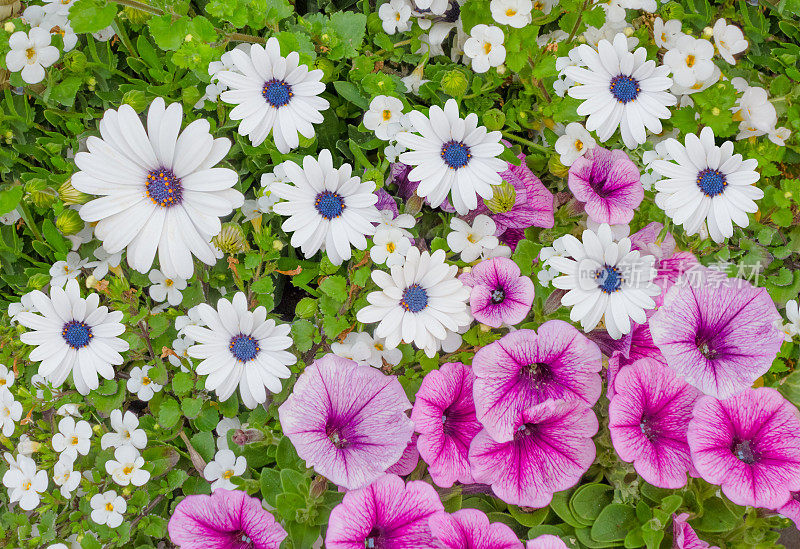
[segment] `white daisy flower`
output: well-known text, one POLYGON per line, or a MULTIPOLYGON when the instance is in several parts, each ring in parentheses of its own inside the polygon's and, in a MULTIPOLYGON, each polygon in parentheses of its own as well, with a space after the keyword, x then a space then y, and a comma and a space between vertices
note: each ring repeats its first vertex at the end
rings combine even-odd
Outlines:
POLYGON ((464 52, 471 61, 472 69, 477 73, 485 73, 492 67, 498 67, 505 61, 506 55, 506 51, 503 45, 504 39, 503 31, 499 27, 482 24, 478 24, 473 27, 470 32, 470 36, 464 44, 464 52))
POLYGON ((392 35, 398 32, 404 32, 410 30, 411 26, 410 20, 412 9, 410 3, 406 0, 391 0, 382 4, 378 10, 378 14, 382 22, 382 27, 387 34, 392 35))
POLYGON ((147 436, 144 430, 139 428, 139 419, 132 411, 126 411, 123 416, 122 410, 114 409, 110 415, 110 421, 113 431, 105 434, 101 438, 101 448, 104 450, 111 447, 118 448, 129 445, 139 450, 145 449, 147 442, 147 436))
POLYGON ((675 105, 677 101, 674 95, 666 91, 672 85, 672 81, 667 75, 670 69, 666 66, 656 66, 654 61, 646 60, 647 51, 641 47, 629 53, 626 35, 620 33, 615 36, 613 43, 603 39, 599 42, 597 51, 585 44, 577 47, 582 61, 588 68, 570 66, 565 68, 566 75, 582 85, 570 87, 568 92, 571 97, 584 100, 577 110, 579 115, 587 115, 586 130, 597 131, 598 140, 605 143, 619 127, 625 147, 632 149, 646 141, 645 127, 654 134, 662 133, 661 119, 668 119, 671 114, 667 107, 675 105))
POLYGON ((121 262, 121 258, 122 252, 118 252, 110 255, 102 246, 98 246, 93 253, 97 261, 91 262, 86 265, 86 267, 94 267, 92 274, 97 280, 101 280, 108 274, 109 270, 118 268, 121 262))
POLYGON ((406 255, 411 245, 409 238, 402 233, 400 229, 392 228, 379 228, 376 232, 373 238, 373 246, 370 250, 370 257, 376 264, 385 264, 389 267, 402 265, 406 255))
POLYGON ((3 476, 3 485, 9 489, 9 503, 19 502, 20 508, 26 511, 34 510, 39 504, 41 498, 40 494, 46 490, 49 482, 47 471, 37 471, 36 463, 30 458, 20 454, 16 459, 16 466, 9 469, 3 476))
POLYGON ((88 259, 82 259, 78 253, 74 252, 69 252, 65 260, 55 262, 51 267, 49 271, 51 278, 50 284, 61 287, 69 280, 77 278, 80 274, 82 269, 88 266, 88 259))
POLYGON ((374 131, 376 137, 382 140, 387 141, 394 138, 401 128, 400 119, 403 114, 403 105, 401 100, 394 97, 382 95, 379 95, 372 99, 369 109, 364 115, 363 122, 365 127, 370 130, 374 131))
POLYGON ((372 271, 372 279, 382 290, 371 292, 367 297, 369 304, 357 312, 357 320, 364 323, 378 323, 374 333, 376 338, 386 338, 386 347, 395 349, 401 341, 414 344, 430 357, 434 357, 436 341, 445 339, 447 329, 454 331, 470 321, 466 303, 469 298, 469 289, 456 278, 458 267, 446 263, 444 251, 438 250, 432 254, 426 251, 421 253, 415 246, 409 249, 404 265, 391 268, 391 274, 381 271, 372 271))
POLYGON ((400 132, 397 137, 399 143, 410 150, 400 155, 400 161, 414 167, 409 174, 409 180, 420 182, 416 192, 421 198, 427 198, 432 207, 438 207, 450 193, 453 207, 463 216, 478 206, 478 195, 487 200, 491 199, 493 194, 492 186, 500 184, 503 180, 499 174, 507 169, 507 163, 497 157, 503 152, 504 146, 500 143, 501 135, 499 131, 487 132, 486 128, 478 125, 478 116, 472 112, 464 119, 460 118, 456 101, 450 98, 443 109, 435 105, 430 108, 429 118, 415 110, 409 114, 414 128, 420 135, 408 132, 400 132))
POLYGON ((123 364, 123 359, 120 353, 128 350, 129 344, 118 336, 126 330, 121 321, 124 314, 120 311, 108 311, 107 307, 99 305, 99 296, 93 293, 81 299, 77 281, 69 280, 64 289, 51 287, 49 297, 39 290, 29 293, 39 315, 32 312, 22 312, 17 315, 19 323, 33 330, 20 335, 20 341, 37 347, 30 354, 30 360, 42 362, 37 372, 55 387, 60 387, 71 373, 78 392, 84 396, 99 386, 98 374, 105 379, 113 379, 115 374, 113 366, 123 364))
POLYGON ((35 307, 30 293, 22 295, 19 302, 9 304, 8 309, 8 313, 10 317, 10 323, 13 324, 18 322, 18 317, 20 313, 31 312, 35 312, 35 307))
POLYGON ((490 10, 493 20, 499 24, 504 24, 516 28, 523 28, 531 22, 531 12, 533 8, 533 4, 531 0, 491 0, 490 5, 490 10))
POLYGON ((122 522, 122 515, 127 511, 127 503, 122 496, 118 496, 116 491, 110 490, 100 494, 96 494, 90 499, 91 513, 91 520, 100 525, 106 524, 110 528, 117 528, 122 522))
POLYGON ((140 400, 146 402, 152 399, 155 393, 160 392, 163 386, 154 382, 148 375, 151 367, 146 365, 142 367, 133 367, 130 372, 130 376, 127 382, 127 387, 128 391, 135 393, 140 400))
POLYGON ((247 463, 244 456, 236 457, 232 450, 226 449, 219 449, 215 455, 213 460, 208 463, 203 471, 203 475, 206 480, 212 483, 211 488, 212 492, 219 488, 230 490, 235 490, 235 485, 229 480, 234 476, 240 476, 246 471, 247 463))
POLYGON ((106 471, 116 483, 122 486, 142 486, 147 483, 151 476, 150 472, 143 469, 144 463, 144 459, 134 447, 130 446, 123 446, 115 450, 114 455, 114 459, 109 459, 105 464, 106 471))
POLYGON ((281 57, 279 41, 272 36, 264 46, 253 44, 248 54, 236 49, 229 52, 236 71, 221 70, 217 75, 219 81, 231 88, 220 95, 221 99, 227 103, 236 105, 229 115, 232 120, 241 120, 238 130, 240 135, 248 135, 254 147, 260 145, 271 132, 278 150, 284 154, 299 146, 299 134, 311 140, 315 134, 313 125, 324 121, 321 112, 329 107, 328 101, 318 96, 325 90, 325 84, 320 82, 324 72, 320 69, 309 71, 307 66, 299 64, 299 54, 293 51, 286 57, 281 57))
POLYGON ((166 299, 170 306, 178 306, 181 302, 183 297, 181 291, 187 287, 187 283, 185 279, 178 277, 171 278, 167 277, 159 270, 154 269, 147 275, 153 285, 149 287, 148 292, 151 298, 157 302, 164 302, 166 299))
POLYGON ((0 364, 0 389, 4 388, 8 389, 13 385, 16 378, 13 369, 8 369, 4 364, 0 364))
POLYGON ((665 65, 670 67, 674 84, 685 87, 690 87, 701 81, 709 79, 713 73, 714 65, 712 59, 714 52, 714 47, 708 40, 695 38, 689 35, 683 35, 678 38, 674 47, 667 51, 664 55, 663 61, 665 65))
POLYGON ((79 191, 103 196, 84 205, 79 212, 86 222, 98 222, 94 231, 108 253, 114 254, 126 248, 128 265, 144 274, 150 270, 157 250, 161 269, 166 275, 189 279, 194 271, 193 255, 208 265, 216 264, 217 256, 210 240, 221 231, 220 217, 228 215, 243 204, 243 194, 232 188, 238 180, 236 172, 226 168, 214 168, 230 150, 231 142, 224 138, 214 139, 209 132, 210 124, 204 119, 197 119, 180 132, 183 111, 180 102, 165 107, 163 98, 156 98, 149 107, 146 130, 132 106, 123 105, 117 110, 107 110, 100 123, 101 138, 90 136, 86 142, 89 152, 79 152, 74 159, 80 171, 72 176, 72 184, 79 191))
POLYGON ((658 193, 655 198, 656 204, 663 209, 676 225, 682 225, 689 235, 697 234, 703 221, 707 221, 709 234, 714 241, 720 243, 733 234, 733 224, 746 228, 749 223, 748 213, 755 213, 758 208, 754 201, 763 198, 764 192, 754 185, 761 177, 756 170, 758 163, 756 159, 743 160, 741 154, 733 154, 733 142, 727 141, 720 147, 716 146, 713 131, 708 127, 704 127, 699 136, 689 133, 685 139, 685 146, 674 139, 668 139, 665 143, 672 162, 656 159, 652 164, 653 168, 665 178, 656 182, 654 186, 658 193))
POLYGON ((60 458, 54 465, 53 474, 53 479, 55 484, 60 487, 60 492, 63 497, 70 499, 73 491, 79 486, 81 478, 81 472, 73 470, 74 464, 72 460, 60 458))
POLYGON ((334 169, 330 150, 320 151, 318 160, 308 155, 304 158, 302 167, 291 161, 284 162, 283 167, 292 183, 275 183, 271 185, 272 192, 285 201, 276 203, 272 208, 275 213, 288 217, 281 226, 284 231, 292 233, 291 246, 300 248, 306 258, 310 258, 320 250, 324 250, 333 264, 340 265, 351 257, 351 247, 361 250, 367 249, 366 236, 374 235, 374 226, 381 218, 375 205, 378 199, 374 192, 376 183, 352 176, 352 168, 348 163, 334 169))
POLYGON ((10 36, 9 41, 10 50, 6 56, 6 66, 10 72, 21 72, 22 79, 29 84, 35 84, 41 82, 45 77, 45 68, 51 66, 58 60, 59 50, 51 44, 50 33, 45 28, 35 27, 27 34, 23 31, 16 32, 10 36))
POLYGON ((478 259, 484 251, 496 248, 499 244, 499 239, 494 235, 496 231, 496 223, 489 217, 482 214, 475 217, 471 226, 463 220, 456 217, 451 218, 450 223, 451 232, 447 236, 447 244, 453 252, 460 253, 462 261, 470 263, 478 259))
POLYGON ((739 26, 732 24, 728 24, 724 18, 720 18, 715 23, 713 29, 713 36, 716 47, 721 57, 727 62, 732 65, 736 65, 736 60, 734 56, 744 51, 748 48, 749 44, 739 26))
POLYGON ((653 31, 655 44, 660 48, 668 49, 672 49, 676 47, 678 38, 684 35, 682 31, 682 25, 680 20, 672 19, 665 22, 659 17, 655 19, 653 31))
POLYGON ((91 444, 92 428, 88 422, 81 420, 77 422, 70 415, 60 420, 58 426, 58 433, 54 434, 52 440, 52 444, 53 450, 60 453, 60 459, 68 460, 74 462, 78 455, 87 455, 90 449, 91 444))
POLYGON ((20 421, 22 414, 22 404, 16 401, 10 391, 4 387, 0 387, 0 431, 6 437, 10 437, 13 433, 16 426, 16 422, 20 421))
POLYGON ((653 297, 660 293, 660 288, 651 281, 656 275, 654 267, 655 256, 641 256, 639 251, 631 250, 631 241, 626 237, 615 243, 609 224, 603 224, 596 233, 589 229, 583 231, 582 242, 570 234, 563 236, 563 242, 568 256, 554 255, 546 261, 563 275, 552 280, 554 287, 568 291, 561 299, 562 306, 571 307, 570 318, 573 322, 580 322, 584 332, 592 331, 603 317, 606 330, 612 338, 618 339, 631 331, 631 320, 642 325, 647 321, 645 310, 655 308, 653 297))
POLYGON ((221 401, 227 400, 238 387, 242 400, 247 407, 252 409, 266 401, 266 390, 278 394, 281 390, 281 380, 289 377, 291 372, 288 367, 296 362, 296 356, 284 350, 292 346, 289 324, 276 325, 274 320, 266 318, 266 309, 261 305, 250 313, 244 293, 238 292, 231 301, 222 298, 218 301, 216 310, 207 304, 198 305, 200 315, 206 327, 188 326, 185 330, 186 335, 199 343, 187 349, 190 357, 203 359, 195 371, 201 375, 208 375, 205 384, 206 389, 215 391, 221 401))
POLYGON ((585 155, 585 153, 595 147, 596 143, 589 133, 582 124, 573 121, 566 126, 564 135, 560 136, 557 140, 554 146, 556 151, 560 156, 561 163, 565 166, 571 166, 576 159, 585 155))

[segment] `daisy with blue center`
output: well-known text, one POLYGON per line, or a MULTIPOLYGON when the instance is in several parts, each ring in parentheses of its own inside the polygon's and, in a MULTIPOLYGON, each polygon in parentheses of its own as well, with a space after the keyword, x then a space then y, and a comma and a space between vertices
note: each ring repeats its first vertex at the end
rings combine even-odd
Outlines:
POLYGON ((352 176, 352 168, 348 163, 334 169, 331 152, 327 149, 320 152, 318 160, 308 155, 304 158, 302 167, 290 160, 281 164, 290 183, 276 182, 271 185, 271 193, 283 200, 273 205, 273 212, 288 217, 282 224, 282 230, 292 234, 291 245, 301 250, 306 258, 310 258, 322 249, 333 264, 340 265, 351 257, 351 248, 363 250, 367 247, 366 237, 374 234, 376 227, 372 224, 381 222, 381 215, 376 205, 378 198, 374 193, 375 183, 352 176))

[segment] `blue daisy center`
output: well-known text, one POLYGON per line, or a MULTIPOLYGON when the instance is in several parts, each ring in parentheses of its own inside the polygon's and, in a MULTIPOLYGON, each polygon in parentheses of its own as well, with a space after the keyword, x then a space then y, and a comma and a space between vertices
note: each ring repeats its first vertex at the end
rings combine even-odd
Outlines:
POLYGON ((146 193, 153 203, 162 207, 170 207, 181 203, 182 189, 181 180, 169 169, 163 167, 149 172, 146 181, 146 193))
POLYGON ((326 190, 320 193, 316 196, 314 206, 322 217, 328 220, 334 219, 341 216, 346 207, 346 205, 342 196, 335 192, 326 190))
POLYGON ((492 291, 491 298, 491 302, 494 304, 499 304, 504 301, 506 296, 504 288, 498 287, 492 291))
POLYGON ((452 169, 458 169, 466 166, 469 162, 471 158, 471 148, 462 142, 452 141, 452 140, 442 145, 441 156, 446 165, 452 169))
POLYGON ((605 265, 594 273, 594 277, 601 291, 610 294, 620 290, 624 279, 620 270, 614 266, 605 265))
POLYGON ((243 362, 247 362, 254 359, 260 351, 260 348, 256 339, 249 335, 239 334, 230 339, 229 350, 234 357, 243 362))
POLYGON ((292 86, 284 81, 275 79, 272 79, 264 84, 262 91, 262 95, 268 104, 276 108, 279 108, 287 105, 293 96, 292 86))
POLYGON ((728 184, 724 174, 717 170, 709 168, 706 168, 698 173, 697 180, 697 185, 706 196, 713 197, 722 194, 728 184))
POLYGON ((741 461, 749 465, 754 463, 757 461, 758 457, 755 450, 752 446, 750 440, 734 440, 734 442, 731 449, 735 456, 741 461))
POLYGON ((639 83, 636 79, 628 75, 624 75, 620 74, 612 78, 609 87, 611 93, 617 101, 624 104, 629 102, 635 100, 641 91, 639 83))
POLYGON ((427 307, 428 303, 428 296, 427 291, 418 284, 414 284, 404 289, 400 302, 400 306, 405 310, 414 313, 418 313, 427 307))
POLYGON ((76 350, 87 346, 93 337, 91 328, 83 322, 73 320, 64 324, 62 331, 62 336, 69 346, 76 350))

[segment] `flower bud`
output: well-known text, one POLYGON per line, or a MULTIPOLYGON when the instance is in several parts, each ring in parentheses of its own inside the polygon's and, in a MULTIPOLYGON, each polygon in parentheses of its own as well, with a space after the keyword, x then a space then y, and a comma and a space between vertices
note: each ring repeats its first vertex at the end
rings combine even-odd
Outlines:
POLYGON ((221 232, 212 239, 212 243, 225 253, 231 255, 240 253, 249 249, 244 232, 239 225, 232 223, 223 224, 221 232))
POLYGON ((502 65, 497 66, 496 69, 498 75, 503 76, 507 71, 505 64, 500 64, 502 65))
POLYGON ((482 119, 484 126, 490 131, 496 131, 501 130, 504 126, 506 118, 505 114, 499 109, 494 108, 484 112, 482 119))
POLYGON ((316 62, 316 67, 323 71, 323 76, 321 80, 323 82, 330 82, 336 79, 338 75, 338 69, 335 63, 329 59, 323 57, 319 57, 316 62))
POLYGON ((315 499, 321 497, 327 489, 328 483, 327 478, 317 475, 312 481, 310 487, 310 496, 315 499))
POLYGON ((263 432, 257 429, 237 429, 231 436, 231 441, 239 446, 244 446, 251 443, 263 440, 264 436, 263 432))
POLYGON ((124 93, 122 102, 131 106, 137 112, 141 112, 149 105, 149 101, 147 100, 145 91, 136 89, 138 90, 130 90, 124 93))
POLYGON ((279 240, 274 240, 272 245, 274 250, 279 251, 281 251, 284 247, 284 243, 279 240))
POLYGON ((84 222, 80 217, 79 213, 72 209, 65 209, 57 218, 55 224, 57 229, 64 235, 72 235, 76 234, 82 230, 84 226, 84 222))
POLYGON ((457 69, 453 69, 444 74, 441 81, 441 87, 444 92, 452 97, 460 97, 464 95, 468 89, 469 83, 467 76, 463 71, 457 69))
POLYGON ((59 187, 58 192, 59 196, 63 202, 67 205, 84 204, 89 201, 91 197, 75 189, 71 184, 71 180, 67 180, 59 187))
POLYGON ((45 180, 36 178, 29 181, 25 187, 28 199, 35 205, 40 208, 49 208, 56 201, 57 195, 55 191, 51 188, 50 188, 45 180))
POLYGON ((508 212, 515 206, 517 194, 513 185, 504 180, 500 184, 493 187, 493 195, 491 199, 485 201, 485 204, 491 212, 496 214, 508 212))
POLYGON ((90 275, 86 278, 85 285, 87 289, 92 289, 96 287, 98 282, 98 281, 94 275, 90 275))
MULTIPOLYGON (((133 24, 140 25, 146 22, 151 17, 151 13, 146 12, 132 7, 126 6, 124 8, 124 12, 128 20, 133 24)), ((148 0, 138 0, 144 3, 149 4, 148 0)))
POLYGON ((79 73, 85 70, 87 63, 86 55, 81 50, 74 49, 65 56, 64 63, 66 68, 75 73, 79 73))
POLYGON ((708 26, 703 29, 702 35, 702 39, 703 38, 707 40, 713 37, 714 31, 713 33, 713 28, 709 26, 708 26))
POLYGON ((187 34, 184 39, 185 42, 190 42, 193 40, 193 36, 191 34, 187 34))
POLYGON ((315 299, 307 297, 303 297, 298 303, 296 307, 296 315, 300 318, 310 318, 316 313, 317 309, 317 303, 315 299))
POLYGON ((548 169, 552 174, 562 178, 567 176, 570 170, 560 162, 558 155, 551 155, 548 161, 548 169))
POLYGON ((15 31, 16 27, 14 23, 10 21, 7 21, 4 25, 4 30, 8 33, 12 33, 15 31))
POLYGON ((49 283, 51 277, 47 274, 43 273, 36 273, 28 278, 27 283, 27 287, 30 289, 40 289, 49 283))
POLYGON ((626 37, 630 37, 633 35, 635 31, 634 31, 633 27, 627 26, 626 26, 623 31, 626 37))

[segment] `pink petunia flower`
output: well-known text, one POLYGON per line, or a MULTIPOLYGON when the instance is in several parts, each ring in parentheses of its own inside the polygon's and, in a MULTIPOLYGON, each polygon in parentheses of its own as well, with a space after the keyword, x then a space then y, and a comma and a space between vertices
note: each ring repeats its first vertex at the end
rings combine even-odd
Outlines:
POLYGON ((189 495, 177 505, 168 525, 169 536, 173 543, 183 549, 278 549, 287 534, 280 524, 276 523, 272 515, 264 509, 258 499, 238 490, 217 489, 210 495, 189 495))
POLYGON ((342 502, 334 508, 330 515, 325 542, 326 549, 360 549, 369 548, 394 549, 412 549, 433 547, 433 542, 428 519, 444 509, 435 488, 422 481, 413 481, 406 484, 396 475, 385 475, 364 488, 346 493, 342 502))
POLYGON ((407 445, 406 448, 398 461, 386 470, 386 473, 391 474, 395 474, 400 476, 404 476, 409 474, 415 470, 418 464, 420 456, 417 446, 418 434, 414 433, 407 445))
POLYGON ((697 285, 679 284, 671 289, 662 307, 654 313, 649 322, 652 337, 669 365, 676 373, 705 394, 725 399, 750 387, 756 379, 768 371, 783 341, 783 333, 775 324, 781 317, 766 289, 754 287, 741 279, 724 279, 697 285))
POLYGON ((576 159, 569 170, 568 185, 576 199, 584 204, 584 208, 591 219, 598 223, 607 223, 611 225, 629 223, 633 217, 634 211, 643 200, 644 190, 640 180, 640 171, 623 150, 610 150, 600 147, 596 147, 576 159))
POLYGON ((515 331, 482 348, 475 354, 472 366, 477 379, 474 386, 474 395, 477 417, 494 439, 503 442, 512 440, 514 436, 514 424, 522 410, 551 398, 558 399, 576 400, 591 407, 600 397, 602 383, 598 372, 602 369, 601 354, 598 346, 568 323, 558 320, 550 320, 541 325, 538 332, 527 329, 515 331))
POLYGON ((609 405, 609 428, 613 445, 621 459, 626 462, 633 462, 635 470, 647 482, 657 487, 675 489, 684 486, 687 481, 687 472, 694 472, 686 434, 693 407, 701 393, 676 376, 671 369, 652 359, 642 359, 622 369, 616 377, 615 384, 616 392, 609 405))
POLYGON ((525 549, 568 549, 567 545, 559 537, 549 534, 545 534, 527 542, 525 549))
POLYGON ((711 547, 707 542, 699 539, 696 533, 686 520, 689 516, 688 512, 677 515, 673 515, 673 549, 720 549, 716 546, 711 547))
POLYGON ((594 412, 582 402, 549 399, 519 413, 513 424, 513 438, 507 442, 496 442, 485 428, 474 438, 470 448, 469 457, 475 481, 491 485, 493 492, 505 502, 516 505, 540 508, 549 504, 554 493, 569 488, 577 483, 594 461, 596 452, 592 437, 597 433, 598 423, 594 412))
POLYGON ((790 499, 783 505, 777 509, 780 514, 790 519, 794 522, 796 528, 800 531, 800 491, 793 491, 790 495, 790 499))
POLYGON ((737 505, 776 509, 788 502, 792 491, 800 491, 800 422, 797 409, 774 389, 762 387, 757 389, 748 389, 731 398, 720 400, 706 396, 697 401, 688 430, 688 440, 694 465, 701 477, 709 483, 720 485, 725 496, 737 505))
POLYGON ((332 354, 327 354, 307 367, 296 383, 292 393, 279 409, 279 417, 284 434, 289 437, 301 458, 311 467, 334 483, 350 490, 360 488, 379 478, 388 468, 398 462, 405 450, 413 432, 413 424, 406 414, 411 405, 396 377, 385 375, 378 370, 332 354))
POLYGON ((434 538, 434 548, 439 549, 523 549, 522 544, 511 528, 500 522, 491 523, 484 512, 474 509, 462 509, 451 514, 443 513, 438 513, 429 519, 429 525, 434 538))
POLYGON ((535 293, 534 284, 528 276, 521 276, 521 271, 515 262, 508 258, 498 257, 481 261, 468 273, 462 274, 459 278, 465 285, 471 287, 470 306, 473 315, 478 322, 497 328, 503 325, 514 325, 524 320, 531 308, 535 293))
POLYGON ((417 393, 411 417, 417 431, 421 434, 416 444, 423 459, 428 465, 428 470, 435 484, 447 488, 457 481, 466 484, 473 482, 468 459, 469 446, 473 438, 483 428, 476 418, 472 392, 475 377, 470 368, 460 363, 446 363, 438 370, 433 370, 425 376, 417 393))
POLYGON ((676 241, 669 231, 664 236, 663 241, 659 242, 659 237, 663 229, 663 224, 656 222, 652 222, 639 231, 630 236, 632 249, 638 250, 644 255, 653 255, 656 259, 654 266, 658 275, 652 280, 662 289, 661 295, 653 297, 657 306, 661 306, 670 288, 683 276, 695 269, 702 268, 696 257, 691 252, 676 251, 676 241))

